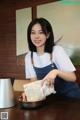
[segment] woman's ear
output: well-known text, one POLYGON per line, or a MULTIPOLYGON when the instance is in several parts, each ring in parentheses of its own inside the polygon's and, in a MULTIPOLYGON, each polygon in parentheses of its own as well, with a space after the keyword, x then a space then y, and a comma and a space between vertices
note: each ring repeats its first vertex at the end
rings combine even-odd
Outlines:
POLYGON ((47 33, 47 40, 49 38, 50 34, 51 33, 47 33))

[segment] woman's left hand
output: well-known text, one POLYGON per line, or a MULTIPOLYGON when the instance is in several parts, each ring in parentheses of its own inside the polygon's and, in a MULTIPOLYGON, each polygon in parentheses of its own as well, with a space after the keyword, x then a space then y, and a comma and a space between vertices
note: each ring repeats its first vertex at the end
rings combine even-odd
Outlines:
POLYGON ((42 79, 42 85, 46 79, 48 81, 48 85, 51 86, 54 84, 55 80, 55 78, 56 78, 58 74, 58 70, 56 69, 55 69, 51 71, 42 79))

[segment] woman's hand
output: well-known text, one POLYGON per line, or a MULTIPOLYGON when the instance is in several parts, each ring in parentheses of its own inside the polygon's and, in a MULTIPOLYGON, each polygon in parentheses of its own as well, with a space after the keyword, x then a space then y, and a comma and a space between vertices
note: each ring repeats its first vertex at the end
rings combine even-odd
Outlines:
POLYGON ((46 79, 48 81, 48 85, 51 86, 54 84, 55 80, 55 78, 56 78, 58 74, 58 70, 57 69, 51 70, 42 80, 42 85, 46 79))
POLYGON ((26 94, 23 92, 20 97, 19 100, 23 102, 26 102, 27 100, 26 94))

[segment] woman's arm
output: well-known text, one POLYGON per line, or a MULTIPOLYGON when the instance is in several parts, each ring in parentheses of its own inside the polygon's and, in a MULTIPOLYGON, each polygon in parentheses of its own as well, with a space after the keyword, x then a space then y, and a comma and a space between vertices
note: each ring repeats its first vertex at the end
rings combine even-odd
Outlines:
POLYGON ((52 61, 53 59, 53 63, 55 63, 55 64, 57 68, 58 69, 54 69, 47 74, 44 78, 43 80, 47 79, 49 81, 54 82, 56 77, 58 76, 59 77, 66 81, 72 81, 72 82, 76 81, 76 75, 74 71, 76 71, 76 70, 72 62, 69 57, 61 46, 55 46, 53 50, 52 56, 53 54, 52 58, 53 57, 52 61))
MULTIPOLYGON (((61 78, 67 81, 70 81, 75 82, 76 80, 76 75, 74 71, 72 72, 66 72, 59 70, 57 70, 57 75, 61 78)), ((53 72, 53 74, 54 74, 54 73, 53 72)))
POLYGON ((70 81, 75 82, 76 80, 76 76, 75 72, 67 72, 56 69, 55 69, 51 71, 43 78, 43 82, 44 80, 48 80, 49 84, 51 84, 55 82, 55 79, 57 76, 61 78, 66 81, 70 81))

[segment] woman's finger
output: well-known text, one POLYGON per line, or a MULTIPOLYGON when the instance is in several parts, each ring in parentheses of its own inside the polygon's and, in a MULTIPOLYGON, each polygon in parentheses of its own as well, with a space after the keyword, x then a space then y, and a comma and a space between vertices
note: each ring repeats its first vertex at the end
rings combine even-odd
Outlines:
POLYGON ((41 86, 43 86, 44 82, 44 80, 41 81, 41 86))
POLYGON ((22 98, 23 102, 26 102, 27 100, 26 94, 24 93, 22 93, 22 98))

